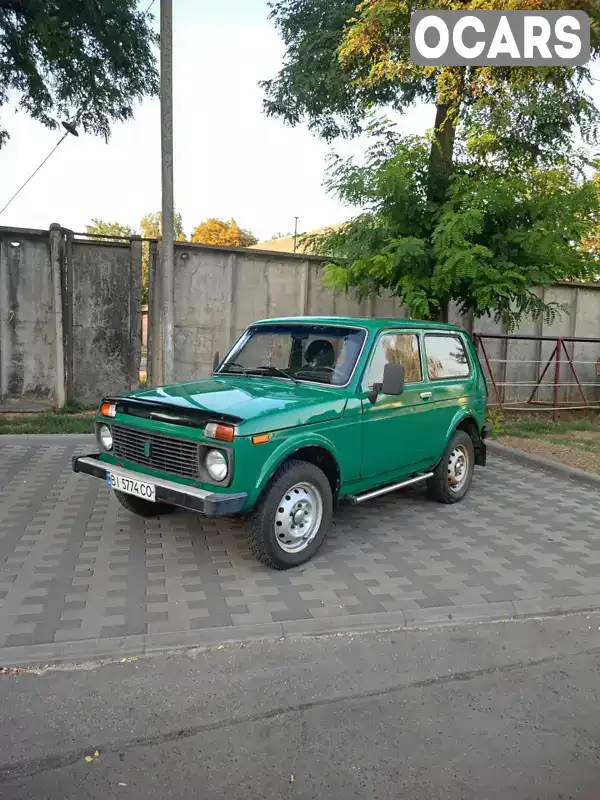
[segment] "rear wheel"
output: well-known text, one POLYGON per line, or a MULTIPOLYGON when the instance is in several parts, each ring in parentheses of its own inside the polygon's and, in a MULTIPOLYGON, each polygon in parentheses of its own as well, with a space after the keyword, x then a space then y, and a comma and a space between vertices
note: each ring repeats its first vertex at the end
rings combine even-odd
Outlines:
POLYGON ((320 547, 330 527, 333 510, 333 500, 331 487, 326 476, 318 467, 308 462, 292 460, 283 465, 274 476, 270 485, 257 505, 250 519, 248 538, 251 551, 256 558, 268 566, 283 570, 299 565, 310 559, 320 547))
POLYGON ((458 430, 454 434, 447 447, 441 460, 435 469, 433 477, 428 480, 427 485, 428 494, 437 501, 448 504, 459 502, 469 490, 472 480, 474 465, 474 446, 471 438, 464 430, 458 430))
POLYGON ((174 512, 176 507, 170 504, 157 502, 151 502, 135 496, 116 490, 114 492, 117 499, 122 506, 129 511, 139 516, 146 518, 151 518, 174 512))

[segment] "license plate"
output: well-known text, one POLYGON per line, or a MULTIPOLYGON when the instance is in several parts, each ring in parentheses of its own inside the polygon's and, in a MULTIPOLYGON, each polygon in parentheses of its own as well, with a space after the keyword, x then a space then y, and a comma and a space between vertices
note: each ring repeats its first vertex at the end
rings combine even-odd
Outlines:
POLYGON ((132 479, 113 473, 107 473, 107 482, 109 486, 119 491, 136 496, 151 502, 155 502, 155 485, 132 479))

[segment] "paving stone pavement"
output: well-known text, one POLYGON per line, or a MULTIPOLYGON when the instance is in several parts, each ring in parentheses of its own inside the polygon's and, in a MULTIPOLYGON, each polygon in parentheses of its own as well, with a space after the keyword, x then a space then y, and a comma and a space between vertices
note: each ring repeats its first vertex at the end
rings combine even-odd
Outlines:
POLYGON ((287 572, 272 571, 254 561, 247 550, 241 521, 212 520, 184 512, 146 521, 123 510, 102 481, 71 473, 71 455, 91 451, 89 446, 62 440, 55 443, 0 443, 0 648, 247 625, 541 598, 541 602, 600 594, 600 496, 592 489, 493 457, 488 468, 478 470, 469 496, 459 505, 446 506, 428 501, 419 491, 396 493, 359 507, 342 507, 324 547, 312 562, 287 572))

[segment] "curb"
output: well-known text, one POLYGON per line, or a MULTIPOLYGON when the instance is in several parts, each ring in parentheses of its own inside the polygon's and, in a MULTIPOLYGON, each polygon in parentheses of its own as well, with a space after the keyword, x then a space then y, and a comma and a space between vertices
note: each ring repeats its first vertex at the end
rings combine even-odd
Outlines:
POLYGON ((48 444, 52 443, 57 444, 63 443, 76 444, 91 444, 96 442, 94 434, 6 434, 4 435, 0 434, 0 445, 5 444, 48 444))
POLYGON ((600 611, 600 594, 549 599, 537 598, 514 601, 366 614, 351 616, 263 623, 159 634, 143 634, 114 638, 80 640, 72 642, 43 644, 0 648, 0 667, 50 666, 66 663, 80 663, 136 657, 259 640, 273 641, 302 636, 320 636, 392 630, 405 631, 461 625, 525 620, 579 613, 600 611))
POLYGON ((488 440, 487 447, 490 453, 523 465, 540 469, 549 472, 558 477, 564 478, 595 487, 600 489, 600 476, 577 468, 565 465, 542 456, 532 454, 488 440))

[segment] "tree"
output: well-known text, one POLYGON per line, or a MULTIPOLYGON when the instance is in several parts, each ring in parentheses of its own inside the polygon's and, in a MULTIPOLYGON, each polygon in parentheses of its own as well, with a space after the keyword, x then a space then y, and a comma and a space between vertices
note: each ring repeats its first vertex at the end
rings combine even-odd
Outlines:
MULTIPOLYGON (((152 212, 145 214, 140 223, 143 238, 154 238, 158 240, 162 239, 162 213, 160 212, 152 212)), ((186 241, 186 237, 183 231, 183 225, 181 213, 175 212, 174 217, 174 235, 176 241, 186 241)))
MULTIPOLYGON (((141 234, 144 239, 155 239, 159 242, 162 238, 162 212, 150 212, 144 215, 140 223, 141 234)), ((150 245, 149 242, 144 241, 142 247, 142 303, 148 303, 149 279, 150 245)), ((183 225, 181 213, 175 212, 174 217, 174 231, 175 241, 186 241, 186 237, 183 231, 183 225)))
POLYGON ((361 297, 388 292, 400 298, 414 317, 447 319, 448 303, 456 301, 462 313, 472 311, 476 316, 489 315, 513 328, 523 314, 554 316, 560 307, 541 300, 535 288, 566 279, 591 279, 600 272, 600 250, 582 245, 595 233, 600 215, 600 197, 593 180, 582 179, 577 169, 565 162, 546 167, 524 156, 497 163, 482 163, 467 156, 456 161, 447 199, 440 206, 429 199, 430 138, 426 137, 403 138, 390 131, 368 151, 365 164, 359 167, 350 160, 335 159, 330 170, 328 185, 346 202, 366 209, 344 226, 308 241, 313 250, 331 258, 326 268, 326 279, 336 290, 354 289, 361 297))
POLYGON ((92 235, 113 236, 118 238, 112 239, 106 241, 122 241, 123 236, 127 238, 135 235, 135 231, 129 226, 121 224, 117 222, 106 222, 93 217, 91 224, 86 225, 86 231, 88 235, 92 235))
MULTIPOLYGON (((85 0, 0 0, 0 108, 14 93, 18 98, 19 107, 51 129, 58 126, 57 119, 68 119, 88 132, 108 137, 111 123, 127 120, 133 116, 133 105, 144 97, 158 94, 158 77, 153 49, 157 39, 150 26, 150 15, 138 10, 136 0, 96 0, 92 3, 85 0)), ((0 129, 0 147, 8 137, 8 132, 0 129)))
MULTIPOLYGON (((512 96, 517 95, 524 100, 534 98, 538 90, 560 92, 563 98, 560 117, 553 119, 555 133, 562 124, 566 135, 570 134, 574 122, 585 124, 590 117, 596 117, 593 105, 580 86, 581 79, 589 77, 589 68, 465 67, 420 67, 410 60, 410 14, 413 7, 401 0, 329 0, 270 0, 271 17, 283 38, 286 49, 283 67, 276 78, 261 82, 265 92, 264 109, 268 115, 280 117, 293 126, 305 120, 313 131, 328 140, 340 135, 353 135, 359 132, 366 115, 373 108, 389 106, 403 113, 418 99, 437 104, 431 153, 433 171, 446 171, 451 162, 456 124, 461 114, 484 119, 495 108, 497 116, 510 117, 512 96)), ((419 9, 467 10, 481 8, 480 0, 446 0, 442 3, 433 1, 419 4, 419 9)), ((493 0, 485 8, 539 10, 539 0, 493 0)), ((597 20, 600 10, 600 0, 583 0, 577 6, 597 20)), ((548 119, 540 116, 534 121, 535 147, 542 143, 548 119)), ((592 54, 597 56, 600 46, 600 28, 592 25, 592 54)), ((570 8, 569 0, 547 4, 553 8, 570 8)))
POLYGON ((240 247, 248 247, 257 243, 256 237, 249 231, 240 228, 236 221, 232 218, 229 222, 216 218, 210 218, 198 224, 193 233, 191 239, 193 243, 217 246, 240 247))
MULTIPOLYGON (((326 139, 359 133, 373 109, 389 106, 403 113, 417 100, 435 103, 432 132, 428 140, 402 140, 387 131, 380 131, 383 140, 371 152, 364 172, 350 164, 335 164, 331 187, 342 195, 370 204, 371 214, 327 237, 323 247, 351 254, 360 237, 359 257, 364 268, 375 271, 373 276, 359 274, 358 261, 348 270, 344 284, 364 290, 366 284, 379 285, 381 262, 369 259, 378 255, 377 247, 396 247, 393 290, 400 295, 423 280, 421 289, 442 289, 430 272, 438 267, 429 245, 449 204, 467 213, 466 175, 481 183, 470 187, 478 196, 488 176, 494 185, 526 174, 537 180, 548 169, 565 191, 589 199, 589 186, 577 183, 573 172, 565 166, 569 160, 584 164, 584 158, 575 159, 573 141, 578 132, 586 144, 594 143, 599 114, 583 87, 589 68, 419 67, 409 59, 410 6, 402 0, 365 0, 357 5, 351 0, 271 0, 271 15, 285 40, 286 54, 283 67, 276 79, 263 82, 266 114, 280 117, 292 125, 306 120, 312 130, 326 139), (408 206, 407 171, 391 150, 390 143, 418 169, 416 208, 408 206), (428 212, 418 236, 413 233, 418 208, 428 212), (392 219, 391 238, 382 234, 380 223, 392 219)), ((495 0, 485 8, 539 9, 539 0, 495 0)), ((419 8, 480 9, 479 0, 422 3, 419 8)), ((451 295, 435 294, 426 302, 428 314, 436 309, 444 319, 451 295)), ((600 0, 586 0, 578 5, 596 20, 600 10, 600 0)), ((600 28, 592 26, 592 57, 600 51, 600 28)), ((524 196, 524 187, 514 184, 514 199, 524 196)), ((550 7, 569 8, 566 0, 550 7)), ((508 307, 499 294, 498 303, 507 311, 508 307)))
POLYGON ((283 239, 292 237, 294 235, 293 232, 277 232, 272 235, 269 239, 269 241, 274 241, 279 239, 283 239))

